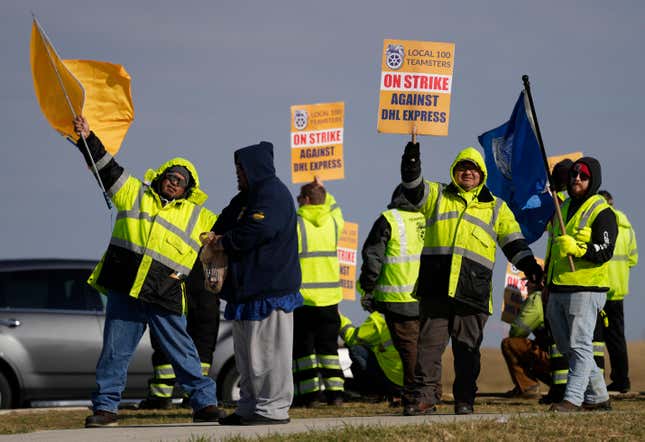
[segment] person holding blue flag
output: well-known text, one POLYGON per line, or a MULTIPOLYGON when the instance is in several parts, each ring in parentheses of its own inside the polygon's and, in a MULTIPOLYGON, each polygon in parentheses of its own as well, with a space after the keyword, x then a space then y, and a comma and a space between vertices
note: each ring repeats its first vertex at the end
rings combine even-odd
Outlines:
POLYGON ((524 236, 529 244, 540 238, 544 232, 554 212, 553 198, 548 192, 547 185, 548 177, 532 119, 527 111, 528 106, 528 98, 523 90, 517 101, 509 121, 479 136, 478 139, 485 152, 485 162, 488 169, 487 185, 494 195, 504 200, 514 214, 524 236))
POLYGON ((427 220, 416 292, 419 303, 420 326, 414 384, 406 388, 406 396, 413 397, 415 401, 403 407, 405 416, 434 413, 441 394, 441 358, 449 340, 452 340, 455 375, 453 390, 456 414, 470 414, 474 412, 474 402, 477 389, 476 383, 480 370, 480 349, 485 324, 492 311, 492 276, 498 243, 506 257, 534 283, 539 286, 542 282, 543 270, 536 261, 513 214, 505 202, 493 194, 486 185, 488 172, 482 156, 475 148, 469 147, 458 153, 450 169, 450 183, 446 184, 424 180, 422 176, 419 144, 410 142, 405 148, 401 165, 403 195, 427 220))

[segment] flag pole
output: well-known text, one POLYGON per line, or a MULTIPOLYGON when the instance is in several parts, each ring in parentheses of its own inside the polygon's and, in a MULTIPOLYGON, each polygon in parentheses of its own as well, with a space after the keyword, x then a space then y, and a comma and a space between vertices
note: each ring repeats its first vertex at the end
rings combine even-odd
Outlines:
MULTIPOLYGON (((70 99, 57 67, 54 62, 50 51, 50 47, 54 48, 52 43, 33 12, 31 13, 39 32, 46 42, 45 47, 50 65, 54 71, 68 106, 73 118, 77 116, 70 99)), ((97 180, 107 205, 109 210, 112 210, 112 205, 96 166, 96 164, 91 154, 85 137, 81 133, 80 135, 84 146, 91 163, 93 174, 97 180)))
MULTIPOLYGON (((565 226, 560 207, 559 198, 553 182, 553 179, 549 171, 548 161, 538 122, 532 97, 530 86, 529 77, 525 73, 522 77, 525 92, 529 102, 531 115, 535 130, 538 143, 540 147, 543 161, 549 183, 550 193, 554 201, 555 209, 556 214, 562 234, 565 235, 565 226)), ((571 271, 575 272, 575 267, 572 256, 568 254, 568 259, 571 271)))

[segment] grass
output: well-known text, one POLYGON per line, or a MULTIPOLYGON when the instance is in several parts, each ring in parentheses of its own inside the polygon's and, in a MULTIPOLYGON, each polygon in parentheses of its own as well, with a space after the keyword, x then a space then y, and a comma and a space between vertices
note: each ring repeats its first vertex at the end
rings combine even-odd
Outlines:
MULTIPOLYGON (((517 400, 491 396, 477 397, 476 413, 503 413, 510 414, 509 418, 496 421, 484 421, 394 426, 347 426, 340 430, 308 432, 290 435, 267 436, 256 440, 269 441, 303 441, 310 442, 336 440, 369 441, 440 440, 484 440, 507 441, 528 440, 645 440, 645 427, 642 423, 645 418, 645 394, 613 398, 613 411, 609 413, 588 412, 562 415, 546 413, 535 416, 523 416, 519 413, 540 413, 546 411, 547 407, 539 404, 534 400, 517 400)), ((2 415, 0 422, 0 434, 26 433, 41 430, 82 428, 85 417, 90 411, 54 409, 46 411, 16 412, 2 415)), ((358 403, 347 403, 341 407, 324 407, 313 409, 293 409, 290 413, 292 418, 371 416, 399 414, 400 409, 390 408, 387 403, 358 403)), ((168 424, 191 422, 191 411, 186 409, 152 411, 120 410, 120 425, 168 424)), ((439 405, 439 414, 452 414, 452 403, 439 405)), ((186 440, 192 442, 206 442, 214 439, 195 437, 186 440)), ((235 437, 226 440, 241 441, 246 439, 235 437)))

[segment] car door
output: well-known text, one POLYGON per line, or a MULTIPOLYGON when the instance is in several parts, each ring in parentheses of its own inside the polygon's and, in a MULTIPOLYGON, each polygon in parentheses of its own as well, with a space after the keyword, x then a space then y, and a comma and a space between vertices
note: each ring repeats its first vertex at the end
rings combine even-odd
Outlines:
POLYGON ((7 325, 0 327, 3 357, 16 369, 23 384, 23 399, 84 398, 95 388, 95 368, 101 347, 102 333, 98 319, 103 313, 99 295, 85 283, 90 269, 47 269, 4 271, 0 276, 0 323, 7 325))

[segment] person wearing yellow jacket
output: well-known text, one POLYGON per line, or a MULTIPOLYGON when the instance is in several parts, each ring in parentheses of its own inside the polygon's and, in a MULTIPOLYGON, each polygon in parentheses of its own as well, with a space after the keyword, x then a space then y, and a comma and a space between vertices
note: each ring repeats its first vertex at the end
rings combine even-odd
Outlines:
POLYGON ((551 373, 549 359, 549 341, 544 322, 544 317, 541 296, 541 292, 536 290, 535 284, 528 282, 527 286, 529 293, 517 316, 511 325, 508 337, 502 340, 501 349, 514 385, 514 389, 507 393, 507 397, 537 398, 539 394, 539 380, 550 386, 551 382, 551 373), (528 338, 532 333, 536 337, 532 340, 528 338))
POLYGON ((494 196, 485 185, 487 172, 483 157, 475 148, 469 147, 458 153, 450 167, 450 184, 427 181, 422 178, 419 144, 410 142, 404 149, 401 166, 403 194, 426 218, 426 228, 416 293, 419 300, 420 328, 415 376, 415 385, 411 388, 416 402, 404 408, 404 415, 435 413, 441 390, 441 358, 447 344, 451 339, 454 358, 455 378, 453 388, 456 414, 470 414, 474 412, 474 402, 477 389, 476 381, 480 371, 480 349, 485 324, 492 311, 492 277, 498 243, 509 261, 525 273, 529 280, 539 285, 543 275, 542 269, 535 259, 512 212, 504 201, 494 196))
POLYGON ((200 189, 196 168, 188 160, 176 157, 157 169, 148 171, 143 182, 128 174, 105 149, 99 138, 92 132, 86 119, 79 115, 74 120, 75 131, 81 136, 77 143, 88 164, 95 163, 98 175, 117 210, 117 216, 108 248, 88 280, 91 285, 108 296, 102 349, 96 369, 97 391, 92 395, 93 415, 86 417, 85 427, 117 426, 117 410, 125 384, 128 365, 139 341, 148 325, 170 361, 182 390, 187 393, 193 411, 193 421, 216 421, 225 414, 217 407, 214 380, 202 374, 199 355, 191 338, 186 329, 186 289, 185 280, 197 258, 200 247, 199 234, 209 230, 217 219, 216 215, 202 206, 208 196, 200 189))
POLYGON ((337 246, 344 224, 342 213, 335 200, 325 189, 317 179, 303 186, 297 198, 299 206, 297 214, 298 253, 302 275, 301 293, 305 304, 294 311, 293 369, 294 389, 293 406, 312 406, 318 403, 323 387, 326 402, 330 405, 341 405, 343 399, 344 379, 338 355, 337 335, 340 324, 338 305, 342 299, 342 290, 340 278, 340 268, 337 255, 337 246))
POLYGON ((400 396, 403 384, 403 365, 399 353, 393 344, 392 338, 384 317, 380 312, 372 312, 359 327, 355 327, 349 318, 340 313, 341 325, 339 334, 348 348, 352 362, 351 369, 354 377, 352 387, 357 389, 360 394, 372 394, 394 398, 400 396))
POLYGON ((608 266, 614 251, 618 229, 615 214, 605 200, 597 194, 601 181, 601 165, 594 157, 583 157, 575 161, 569 172, 568 197, 562 205, 562 217, 565 224, 563 232, 559 224, 552 224, 547 249, 547 278, 549 295, 546 310, 546 317, 558 350, 568 360, 569 368, 563 401, 551 405, 550 411, 563 412, 603 409, 608 411, 611 407, 602 371, 594 361, 593 335, 598 314, 604 306, 609 285, 608 266))
POLYGON ((629 285, 630 269, 638 263, 638 254, 636 238, 632 225, 626 215, 621 211, 613 207, 613 196, 605 190, 601 190, 597 193, 604 197, 609 205, 613 208, 616 215, 618 226, 618 234, 613 256, 609 263, 609 275, 610 287, 604 309, 608 319, 608 326, 605 330, 605 341, 611 364, 611 371, 610 378, 612 382, 607 387, 608 391, 628 392, 631 387, 629 376, 628 354, 624 331, 624 315, 623 300, 629 293, 629 285))

